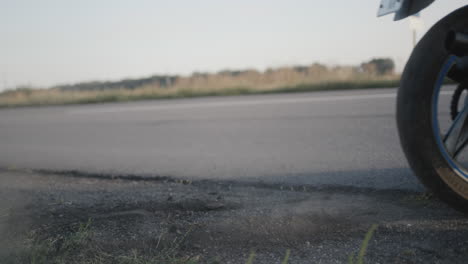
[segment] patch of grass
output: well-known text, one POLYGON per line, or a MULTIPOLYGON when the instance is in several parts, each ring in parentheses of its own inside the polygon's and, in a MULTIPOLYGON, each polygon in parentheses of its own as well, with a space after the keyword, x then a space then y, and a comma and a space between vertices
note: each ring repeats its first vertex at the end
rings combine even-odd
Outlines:
POLYGON ((359 251, 356 257, 354 254, 350 255, 349 260, 349 264, 363 264, 364 262, 364 257, 366 253, 369 242, 378 226, 377 224, 373 224, 370 228, 366 234, 364 239, 362 243, 359 251))
POLYGON ((79 223, 76 227, 74 231, 66 235, 59 235, 40 240, 34 233, 26 243, 25 250, 0 263, 56 264, 71 264, 75 263, 84 264, 105 264, 109 263, 116 264, 195 264, 199 263, 200 256, 180 256, 182 251, 181 247, 185 240, 192 230, 190 229, 184 234, 171 239, 170 243, 164 246, 159 247, 159 243, 156 249, 151 250, 150 254, 141 252, 137 249, 133 249, 126 253, 105 252, 100 247, 93 239, 94 234, 91 228, 91 220, 84 223, 79 223))
POLYGON ((425 192, 423 193, 422 193, 414 195, 409 195, 402 198, 401 202, 406 203, 408 203, 420 205, 427 205, 435 198, 433 193, 429 192, 425 192))
POLYGON ((254 253, 256 252, 252 251, 249 256, 247 260, 246 264, 253 264, 254 259, 256 254, 254 253))
POLYGON ((54 246, 53 248, 54 241, 50 240, 46 240, 39 243, 35 244, 31 246, 28 252, 22 253, 24 254, 18 258, 26 262, 23 263, 38 264, 44 264, 49 262, 50 261, 50 257, 54 252, 54 246))
POLYGON ((43 240, 33 240, 29 247, 29 250, 25 252, 20 258, 24 260, 24 263, 38 264, 55 263, 68 263, 67 259, 74 258, 77 254, 82 255, 87 252, 81 251, 86 245, 91 235, 90 227, 91 223, 91 218, 85 223, 79 223, 76 231, 65 237, 60 236, 43 240))
POLYGON ((402 254, 403 255, 408 256, 412 256, 412 257, 416 256, 416 252, 414 250, 410 249, 407 249, 403 251, 402 254))
POLYGON ((25 249, 17 254, 9 257, 3 260, 3 263, 20 263, 39 264, 58 263, 56 264, 68 263, 67 261, 68 257, 74 255, 74 253, 82 249, 90 235, 89 230, 90 220, 86 223, 80 223, 78 228, 76 231, 65 237, 59 236, 52 238, 41 239, 32 237, 26 241, 25 249))
MULTIPOLYGON (((206 262, 201 255, 185 255, 183 245, 189 235, 192 231, 191 227, 184 233, 170 239, 171 243, 164 243, 165 246, 160 246, 158 242, 155 248, 148 251, 142 251, 138 249, 133 249, 125 251, 112 250, 107 252, 103 251, 93 238, 92 222, 89 220, 86 222, 75 225, 74 231, 66 235, 58 235, 54 237, 43 239, 33 238, 29 241, 26 250, 19 255, 2 262, 7 264, 12 263, 43 264, 75 264, 106 264, 110 263, 114 264, 188 264, 209 263, 213 264, 222 262, 216 259, 206 262)), ((366 234, 358 253, 350 256, 349 261, 350 264, 363 264, 365 255, 370 241, 377 227, 376 223, 370 227, 366 234)), ((255 264, 256 252, 252 250, 245 263, 248 264, 255 264)), ((288 264, 291 254, 291 250, 287 249, 281 264, 288 264)))
POLYGON ((286 249, 286 253, 285 257, 281 263, 283 264, 287 264, 288 263, 291 251, 288 249, 287 251, 286 249))
POLYGON ((355 79, 357 80, 335 81, 326 81, 314 83, 307 83, 288 85, 269 87, 241 86, 219 87, 199 88, 201 87, 191 88, 178 87, 170 88, 146 87, 131 90, 127 89, 98 90, 68 91, 56 89, 25 90, 11 91, 0 93, 0 108, 27 106, 63 105, 74 104, 87 104, 113 102, 135 101, 142 100, 165 99, 186 98, 216 96, 248 95, 257 94, 290 93, 333 90, 348 90, 355 89, 396 87, 400 84, 398 79, 355 79))
POLYGON ((390 88, 399 86, 399 80, 362 80, 348 81, 332 82, 328 82, 313 84, 301 84, 294 86, 290 86, 284 87, 270 91, 264 93, 284 93, 305 92, 316 91, 339 90, 367 89, 374 88, 390 88))

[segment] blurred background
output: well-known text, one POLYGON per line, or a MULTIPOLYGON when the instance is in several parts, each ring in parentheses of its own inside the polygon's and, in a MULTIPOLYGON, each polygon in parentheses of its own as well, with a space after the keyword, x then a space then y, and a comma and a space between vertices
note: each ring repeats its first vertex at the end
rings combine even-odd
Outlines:
POLYGON ((376 18, 378 0, 348 1, 331 0, 325 1, 310 1, 302 0, 284 1, 248 0, 230 1, 202 0, 198 1, 155 1, 143 0, 133 1, 111 0, 93 1, 89 0, 75 1, 46 0, 42 1, 0 0, 0 92, 0 106, 12 106, 16 105, 118 101, 154 98, 189 97, 199 95, 260 93, 277 91, 330 89, 344 87, 395 86, 406 61, 413 47, 414 32, 417 40, 438 20, 453 10, 466 4, 464 0, 437 1, 422 13, 415 26, 410 27, 411 20, 393 22, 393 16, 376 18))

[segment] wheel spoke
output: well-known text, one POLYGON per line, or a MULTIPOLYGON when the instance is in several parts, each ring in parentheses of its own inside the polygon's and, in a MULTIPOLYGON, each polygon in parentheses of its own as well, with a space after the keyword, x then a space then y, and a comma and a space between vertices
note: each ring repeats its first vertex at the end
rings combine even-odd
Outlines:
POLYGON ((459 144, 459 148, 458 146, 453 155, 454 160, 455 158, 456 160, 458 156, 461 152, 468 144, 468 137, 465 136, 465 137, 461 144, 459 144))
POLYGON ((468 106, 465 104, 462 111, 456 117, 444 138, 444 141, 446 148, 450 155, 454 155, 459 153, 466 143, 467 138, 468 124, 467 120, 468 114, 468 106))

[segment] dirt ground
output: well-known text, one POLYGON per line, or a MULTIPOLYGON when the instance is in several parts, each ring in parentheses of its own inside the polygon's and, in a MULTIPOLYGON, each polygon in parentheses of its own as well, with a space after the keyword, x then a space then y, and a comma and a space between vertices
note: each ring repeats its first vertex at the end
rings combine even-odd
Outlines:
POLYGON ((444 205, 426 193, 409 192, 398 190, 379 190, 332 186, 291 186, 244 182, 190 181, 167 178, 146 178, 133 175, 112 176, 65 172, 58 173, 2 170, 0 174, 0 263, 298 263, 350 263, 350 256, 355 256, 363 246, 364 237, 372 225, 378 225, 370 240, 364 257, 365 263, 465 263, 468 258, 468 218, 444 205))

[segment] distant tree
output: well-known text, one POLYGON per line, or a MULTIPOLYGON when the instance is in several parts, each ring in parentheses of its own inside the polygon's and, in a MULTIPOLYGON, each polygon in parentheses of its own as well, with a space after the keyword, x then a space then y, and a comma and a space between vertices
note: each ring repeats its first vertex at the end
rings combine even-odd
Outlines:
POLYGON ((393 74, 395 69, 395 65, 393 60, 390 58, 374 58, 368 62, 362 63, 361 66, 361 70, 367 73, 379 75, 386 75, 393 74))

